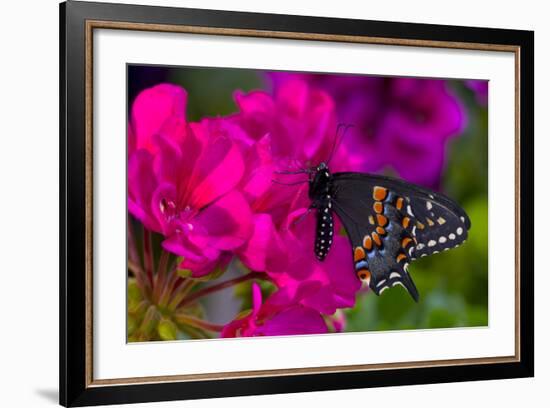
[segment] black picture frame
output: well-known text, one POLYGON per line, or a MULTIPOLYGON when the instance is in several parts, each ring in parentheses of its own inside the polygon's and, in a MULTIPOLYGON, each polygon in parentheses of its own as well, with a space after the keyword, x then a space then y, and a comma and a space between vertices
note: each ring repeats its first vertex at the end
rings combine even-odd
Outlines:
POLYGON ((526 377, 534 376, 534 70, 534 32, 527 31, 343 19, 283 15, 69 1, 60 5, 60 401, 63 406, 113 404, 312 391, 526 377), (313 34, 327 36, 349 36, 376 39, 430 42, 492 45, 517 49, 519 69, 518 79, 517 126, 522 142, 517 148, 516 165, 519 175, 515 200, 521 200, 516 241, 521 250, 517 255, 518 280, 517 305, 519 322, 517 329, 519 358, 513 361, 478 364, 473 363, 350 371, 287 375, 271 375, 224 379, 95 385, 90 375, 89 312, 91 298, 86 275, 91 232, 87 231, 89 196, 86 162, 91 150, 86 142, 87 122, 87 105, 86 58, 87 48, 86 35, 90 21, 118 22, 132 24, 174 25, 281 33, 313 34))

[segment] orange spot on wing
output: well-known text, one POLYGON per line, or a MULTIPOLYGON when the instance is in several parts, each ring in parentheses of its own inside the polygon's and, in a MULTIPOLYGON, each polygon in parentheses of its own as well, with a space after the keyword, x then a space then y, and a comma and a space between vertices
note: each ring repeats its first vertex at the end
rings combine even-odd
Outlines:
POLYGON ((387 189, 383 187, 377 186, 375 186, 373 190, 373 197, 375 200, 382 201, 386 198, 387 194, 387 189))
POLYGON ((396 207, 399 211, 400 210, 403 208, 404 199, 402 197, 398 197, 400 198, 397 198, 396 203, 396 207))
POLYGON ((402 225, 405 229, 408 228, 408 227, 410 223, 410 218, 408 217, 404 217, 402 221, 402 225))
POLYGON ((401 244, 403 248, 406 248, 409 244, 410 243, 414 240, 410 239, 412 238, 406 237, 402 240, 401 244))
POLYGON ((377 223, 382 227, 383 227, 387 225, 388 221, 387 217, 383 216, 385 215, 378 214, 376 215, 377 223))
POLYGON ((420 222, 417 222, 416 224, 418 229, 422 230, 423 229, 425 228, 425 225, 420 222))
POLYGON ((357 272, 357 276, 362 280, 370 281, 371 275, 371 274, 369 270, 365 268, 366 269, 361 269, 357 272))
POLYGON ((383 211, 383 204, 380 202, 378 201, 374 203, 373 208, 376 213, 381 214, 383 211))
POLYGON ((365 253, 364 249, 361 247, 356 247, 354 251, 354 262, 356 262, 360 261, 364 259, 366 254, 365 253))
POLYGON ((372 235, 372 239, 375 243, 377 246, 381 246, 382 242, 379 236, 376 232, 374 232, 370 235, 372 235))
POLYGON ((406 259, 407 258, 405 254, 401 253, 396 257, 396 261, 399 262, 406 259))
POLYGON ((363 247, 367 249, 369 252, 372 248, 372 240, 370 236, 365 236, 363 240, 363 247))
POLYGON ((434 224, 434 223, 431 219, 427 218, 427 222, 429 226, 433 226, 434 224))
POLYGON ((376 226, 376 231, 378 234, 383 236, 386 235, 386 230, 382 227, 378 226, 377 228, 376 226))

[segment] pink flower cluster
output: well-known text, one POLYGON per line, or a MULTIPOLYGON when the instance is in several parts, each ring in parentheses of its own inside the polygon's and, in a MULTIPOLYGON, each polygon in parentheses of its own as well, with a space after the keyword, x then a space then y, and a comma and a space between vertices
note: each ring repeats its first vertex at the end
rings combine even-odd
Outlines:
MULTIPOLYGON (((248 316, 229 323, 222 332, 222 336, 243 336, 289 334, 322 333, 328 330, 326 323, 339 308, 353 307, 360 282, 351 274, 341 274, 346 262, 352 271, 349 242, 342 236, 336 237, 331 252, 323 264, 317 261, 312 252, 314 215, 306 216, 302 222, 294 222, 306 212, 309 205, 307 183, 288 185, 273 183, 274 179, 280 178, 276 171, 308 167, 327 159, 335 142, 336 118, 333 100, 326 93, 312 88, 302 81, 290 81, 273 95, 259 91, 234 96, 240 112, 223 118, 207 118, 195 123, 188 122, 185 115, 187 96, 185 90, 175 85, 163 84, 142 91, 133 103, 128 129, 128 211, 148 229, 164 235, 163 249, 180 257, 179 269, 188 270, 192 277, 203 277, 224 266, 235 256, 252 271, 261 271, 277 286, 277 290, 263 303, 258 286, 253 285, 253 308, 248 316)), ((296 179, 291 176, 283 178, 285 183, 296 179)))

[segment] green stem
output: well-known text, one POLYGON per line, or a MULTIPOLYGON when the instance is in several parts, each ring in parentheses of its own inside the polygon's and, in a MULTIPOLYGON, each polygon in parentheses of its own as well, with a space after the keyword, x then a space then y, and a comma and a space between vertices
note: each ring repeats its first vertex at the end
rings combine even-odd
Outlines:
POLYGON ((128 248, 128 256, 130 260, 141 267, 141 263, 137 250, 135 242, 134 233, 134 232, 129 216, 127 219, 128 248))
POLYGON ((153 301, 156 302, 158 301, 164 287, 166 277, 167 273, 168 264, 170 255, 167 251, 161 250, 159 261, 157 268, 157 272, 155 278, 155 282, 153 292, 153 301))
POLYGON ((179 278, 179 277, 175 271, 176 267, 171 267, 169 271, 168 276, 164 283, 158 302, 159 306, 164 307, 168 304, 172 295, 175 285, 179 278))
POLYGON ((224 326, 215 324, 187 315, 183 313, 178 313, 173 316, 179 324, 185 324, 193 327, 210 331, 221 332, 224 326))
POLYGON ((198 282, 192 279, 184 279, 182 284, 178 287, 168 306, 169 310, 175 310, 183 299, 185 298, 192 289, 198 282))
POLYGON ((152 244, 151 234, 144 226, 143 231, 143 248, 145 269, 147 276, 152 287, 154 285, 153 274, 154 266, 152 244))
POLYGON ((182 307, 189 304, 202 297, 214 292, 227 288, 246 281, 253 279, 265 279, 266 275, 262 273, 258 272, 251 272, 251 273, 223 282, 211 286, 197 291, 193 293, 179 303, 178 308, 182 307))
POLYGON ((135 276, 137 285, 141 291, 145 296, 150 293, 151 289, 147 278, 145 274, 140 265, 136 264, 132 260, 128 259, 128 268, 133 275, 135 276))

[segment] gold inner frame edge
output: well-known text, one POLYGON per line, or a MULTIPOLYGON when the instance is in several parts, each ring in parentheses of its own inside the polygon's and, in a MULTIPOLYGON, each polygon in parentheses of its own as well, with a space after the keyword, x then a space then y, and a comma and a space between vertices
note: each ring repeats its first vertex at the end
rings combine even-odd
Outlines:
POLYGON ((520 350, 520 167, 520 46, 515 45, 493 44, 377 37, 244 29, 122 22, 118 21, 86 20, 85 31, 85 162, 85 223, 85 291, 86 295, 85 350, 85 384, 87 388, 105 386, 213 380, 329 373, 418 368, 480 364, 510 363, 521 361, 520 350), (93 29, 115 29, 137 31, 183 33, 194 34, 322 41, 420 47, 441 48, 502 52, 513 52, 515 61, 515 232, 515 355, 508 356, 385 363, 261 370, 175 375, 97 379, 93 379, 93 33, 93 29))

